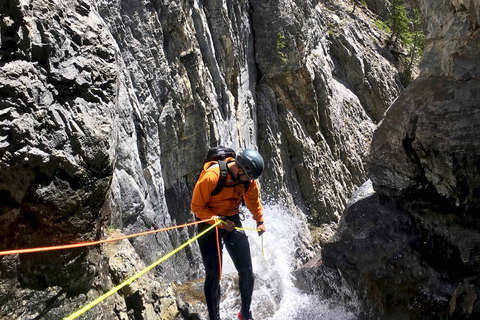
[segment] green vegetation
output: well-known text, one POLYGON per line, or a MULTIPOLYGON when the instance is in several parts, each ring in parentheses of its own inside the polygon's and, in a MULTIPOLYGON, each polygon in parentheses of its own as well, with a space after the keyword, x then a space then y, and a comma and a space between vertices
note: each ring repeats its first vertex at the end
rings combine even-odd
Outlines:
POLYGON ((358 6, 362 6, 363 4, 363 7, 367 8, 367 4, 365 0, 359 1, 361 0, 353 0, 354 4, 354 6, 352 12, 353 13, 354 13, 357 6, 358 4, 358 6))
POLYGON ((409 39, 409 54, 404 67, 404 75, 408 82, 408 84, 411 80, 414 66, 418 65, 419 62, 422 56, 425 45, 425 36, 421 28, 421 23, 422 15, 416 8, 414 12, 413 29, 409 39))
POLYGON ((319 213, 316 209, 312 208, 314 209, 311 209, 311 215, 310 219, 313 223, 311 224, 315 225, 319 221, 320 217, 319 213))
POLYGON ((106 232, 107 230, 107 235, 110 236, 114 233, 115 229, 116 228, 112 225, 110 225, 108 226, 106 232))
POLYGON ((405 8, 403 4, 403 0, 393 0, 389 19, 387 22, 387 24, 391 30, 390 41, 397 44, 399 40, 401 44, 404 45, 408 42, 410 35, 409 27, 408 26, 410 21, 407 15, 405 8))
POLYGON ((284 35, 280 32, 278 32, 277 37, 277 50, 279 57, 282 61, 284 63, 286 63, 288 60, 287 56, 283 51, 286 45, 284 41, 285 39, 284 35))
POLYGON ((388 23, 386 23, 381 20, 377 20, 375 23, 376 27, 383 30, 389 34, 391 34, 391 32, 392 32, 390 28, 387 24, 388 23))
POLYGON ((418 68, 419 62, 422 56, 425 45, 425 37, 421 28, 421 23, 422 17, 420 12, 416 9, 414 11, 414 16, 410 18, 404 6, 404 0, 392 0, 391 10, 388 21, 384 22, 379 19, 375 24, 378 28, 383 30, 390 35, 389 41, 393 48, 395 48, 399 53, 405 51, 404 57, 400 57, 400 67, 402 74, 401 74, 404 85, 408 85, 412 80, 415 74, 414 70, 418 68))
POLYGON ((332 23, 328 23, 327 25, 328 31, 328 35, 331 37, 335 36, 334 35, 334 31, 333 31, 335 27, 336 26, 332 23))

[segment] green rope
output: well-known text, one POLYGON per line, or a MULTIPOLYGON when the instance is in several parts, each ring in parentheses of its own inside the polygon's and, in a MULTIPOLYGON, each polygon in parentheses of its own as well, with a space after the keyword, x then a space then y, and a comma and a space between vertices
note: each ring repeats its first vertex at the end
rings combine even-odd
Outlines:
POLYGON ((189 240, 177 248, 155 262, 150 265, 140 272, 126 280, 98 298, 91 302, 68 317, 63 320, 70 320, 74 319, 87 311, 93 307, 113 294, 134 281, 144 274, 152 269, 156 266, 175 254, 182 249, 187 246, 191 243, 196 240, 215 227, 220 223, 220 220, 207 229, 193 238, 189 240))

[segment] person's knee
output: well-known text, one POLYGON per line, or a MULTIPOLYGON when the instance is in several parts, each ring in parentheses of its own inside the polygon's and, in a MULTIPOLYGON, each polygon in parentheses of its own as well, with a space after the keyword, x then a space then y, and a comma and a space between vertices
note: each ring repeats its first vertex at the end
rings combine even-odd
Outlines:
POLYGON ((247 268, 245 269, 239 270, 238 274, 240 275, 238 276, 245 280, 254 280, 254 276, 253 269, 251 268, 247 268))
POLYGON ((207 272, 205 277, 205 281, 207 281, 213 283, 217 282, 217 284, 220 280, 220 273, 218 272, 213 271, 211 272, 207 272))

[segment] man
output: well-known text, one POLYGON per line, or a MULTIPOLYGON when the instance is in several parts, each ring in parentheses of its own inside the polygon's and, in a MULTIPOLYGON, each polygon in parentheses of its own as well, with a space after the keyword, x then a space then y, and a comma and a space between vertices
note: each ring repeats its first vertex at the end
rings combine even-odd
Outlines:
MULTIPOLYGON (((217 161, 207 162, 204 166, 193 192, 191 208, 198 219, 206 220, 214 218, 216 222, 220 219, 225 222, 218 225, 219 243, 217 243, 217 230, 212 230, 198 240, 205 268, 206 274, 204 289, 210 320, 219 320, 220 286, 219 286, 223 245, 225 245, 230 256, 238 272, 239 278, 239 286, 242 303, 241 309, 237 316, 239 320, 253 320, 250 309, 254 285, 254 277, 248 240, 245 232, 234 229, 242 226, 239 215, 239 207, 243 198, 247 207, 252 214, 257 223, 258 234, 262 235, 266 231, 263 221, 263 211, 259 195, 259 190, 256 180, 263 172, 264 164, 262 156, 256 151, 248 149, 242 151, 234 158, 226 158, 228 175, 225 185, 219 193, 213 196, 211 194, 216 187, 220 177, 220 168, 217 161)), ((198 227, 198 233, 202 232, 209 227, 209 223, 201 223, 198 227)))

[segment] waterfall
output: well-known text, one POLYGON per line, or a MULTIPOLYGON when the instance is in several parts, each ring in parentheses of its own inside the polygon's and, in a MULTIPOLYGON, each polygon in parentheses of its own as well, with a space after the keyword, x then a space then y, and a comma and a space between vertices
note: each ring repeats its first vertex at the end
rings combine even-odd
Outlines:
MULTIPOLYGON (((267 231, 263 236, 263 255, 262 251, 262 239, 253 231, 246 231, 249 238, 255 276, 255 286, 251 308, 254 319, 281 320, 285 319, 310 320, 320 319, 325 320, 351 320, 356 319, 354 314, 350 313, 339 307, 332 307, 328 301, 321 301, 318 297, 305 294, 295 287, 292 273, 295 263, 294 253, 299 249, 296 242, 299 232, 306 232, 304 224, 286 209, 276 205, 264 205, 264 212, 265 224, 267 231)), ((222 319, 237 319, 237 314, 240 308, 240 299, 236 282, 236 277, 224 277, 221 284, 222 290, 221 315, 222 319)), ((226 250, 224 250, 224 258, 223 275, 236 275, 236 270, 226 250)), ((248 214, 243 224, 246 228, 255 228, 255 222, 248 214)))

